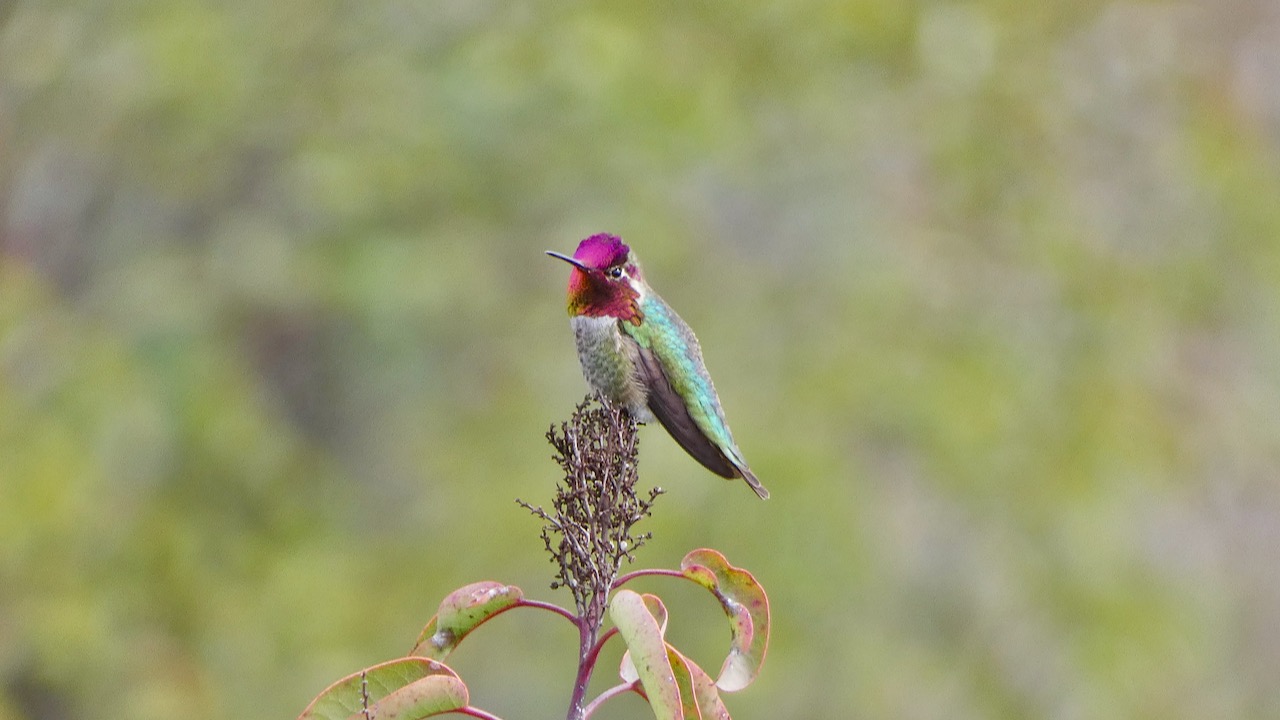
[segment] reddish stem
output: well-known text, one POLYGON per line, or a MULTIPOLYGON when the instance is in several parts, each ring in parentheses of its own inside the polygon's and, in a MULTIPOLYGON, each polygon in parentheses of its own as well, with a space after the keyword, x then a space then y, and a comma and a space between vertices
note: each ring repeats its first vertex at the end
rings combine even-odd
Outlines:
POLYGON ((560 615, 568 620, 576 626, 581 626, 581 619, 568 610, 558 605, 551 603, 542 601, 526 599, 522 599, 514 606, 522 606, 542 609, 550 611, 560 615))
POLYGON ((638 577, 645 576, 667 576, 681 578, 687 578, 681 571, 666 569, 654 569, 639 569, 619 576, 611 585, 611 591, 617 589, 627 582, 638 577))
POLYGON ((593 700, 584 710, 583 719, 585 720, 591 716, 601 705, 607 701, 622 694, 636 690, 639 681, 628 683, 623 683, 612 687, 604 691, 593 700))
POLYGON ((477 718, 484 720, 502 720, 500 717, 478 708, 469 705, 452 712, 477 718))
POLYGON ((594 666, 600 652, 607 641, 614 636, 618 634, 618 628, 612 627, 603 634, 596 642, 592 648, 586 660, 592 666, 594 666))
POLYGON ((594 667, 594 656, 593 651, 596 647, 595 636, 598 632, 599 627, 591 627, 592 623, 579 620, 580 641, 579 656, 579 666, 566 720, 582 720, 586 718, 583 703, 594 667))

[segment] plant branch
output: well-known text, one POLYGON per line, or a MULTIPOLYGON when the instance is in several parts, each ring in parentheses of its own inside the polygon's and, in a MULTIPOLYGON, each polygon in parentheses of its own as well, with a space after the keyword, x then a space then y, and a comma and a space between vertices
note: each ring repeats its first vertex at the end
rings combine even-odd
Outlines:
POLYGON ((616 685, 603 691, 586 706, 583 716, 584 720, 589 717, 602 705, 613 698, 635 690, 637 689, 639 680, 633 682, 616 685))
POLYGON ((469 705, 451 712, 469 716, 483 720, 503 720, 500 717, 476 707, 469 705))
POLYGON ((613 583, 611 589, 615 590, 633 579, 644 576, 665 576, 689 579, 682 571, 659 568, 652 568, 650 569, 639 569, 619 576, 613 583))
POLYGON ((579 629, 579 667, 567 717, 571 720, 584 719, 583 701, 604 639, 599 638, 610 595, 623 562, 635 560, 633 553, 649 539, 649 533, 633 533, 632 528, 651 513, 652 505, 662 490, 652 489, 645 500, 636 494, 638 450, 637 425, 627 410, 596 394, 578 405, 568 421, 550 428, 546 437, 556 451, 554 458, 565 473, 549 508, 516 501, 544 522, 541 536, 553 563, 559 567, 551 588, 567 587, 574 598, 576 615, 572 616, 579 629))
POLYGON ((559 615, 565 618, 576 626, 580 626, 582 620, 570 611, 556 604, 542 601, 526 599, 521 599, 514 607, 529 607, 541 609, 549 611, 559 615))
POLYGON ((567 720, 582 720, 586 717, 583 707, 583 702, 594 668, 594 663, 588 661, 592 647, 594 647, 594 638, 599 628, 584 624, 580 626, 580 643, 578 668, 568 711, 567 720))
POLYGON ((589 664, 594 665, 605 644, 620 631, 614 627, 606 631, 595 643, 592 647, 586 659, 589 664))

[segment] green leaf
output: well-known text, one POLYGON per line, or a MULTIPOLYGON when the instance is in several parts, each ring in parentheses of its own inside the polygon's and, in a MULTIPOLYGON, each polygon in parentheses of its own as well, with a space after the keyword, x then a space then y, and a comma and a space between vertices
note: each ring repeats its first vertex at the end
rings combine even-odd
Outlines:
MULTIPOLYGON (((656 621, 659 627, 659 635, 664 638, 667 625, 667 611, 662 601, 658 596, 651 594, 643 594, 642 596, 645 606, 656 621)), ((639 675, 631 658, 629 650, 623 654, 619 672, 622 679, 627 682, 633 682, 639 679, 639 675)))
POLYGON ((682 574, 709 589, 717 598, 729 619, 732 633, 731 646, 716 684, 720 690, 731 692, 745 688, 757 677, 767 650, 770 619, 768 600, 763 588, 749 572, 730 565, 721 553, 709 549, 698 549, 687 554, 681 564, 682 574))
MULTIPOLYGON (((445 665, 434 660, 417 657, 410 657, 379 664, 339 680, 320 693, 302 713, 297 720, 344 720, 405 687, 430 678, 446 678, 461 684, 456 674, 445 665)), ((462 685, 462 692, 465 698, 466 688, 462 685)))
POLYGON ((732 720, 721 700, 715 682, 695 663, 667 644, 668 657, 681 693, 683 710, 686 720, 732 720))
MULTIPOLYGON (((469 705, 469 695, 465 685, 457 676, 433 675, 413 682, 391 693, 371 707, 367 716, 379 720, 413 720, 451 712, 469 705)), ((350 720, 360 720, 366 714, 357 712, 350 720)))
POLYGON ((523 593, 518 587, 489 581, 470 584, 454 591, 441 602, 437 613, 424 628, 410 655, 438 659, 443 659, 460 643, 465 636, 485 621, 519 603, 523 598, 523 593))
POLYGON ((616 593, 609 606, 610 617, 627 647, 634 669, 657 720, 684 720, 680 692, 669 659, 659 623, 647 606, 645 600, 638 593, 624 589, 616 593))
POLYGON ((655 619, 659 626, 661 635, 665 638, 665 632, 667 628, 668 618, 667 610, 661 598, 653 594, 646 593, 641 595, 646 608, 655 619))

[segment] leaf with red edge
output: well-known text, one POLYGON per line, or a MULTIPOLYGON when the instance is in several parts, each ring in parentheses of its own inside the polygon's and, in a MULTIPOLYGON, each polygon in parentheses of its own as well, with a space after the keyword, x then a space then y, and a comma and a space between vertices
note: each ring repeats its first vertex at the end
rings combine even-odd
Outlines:
POLYGON ((686 720, 732 720, 721 699, 715 683, 706 672, 690 659, 684 656, 668 644, 667 648, 668 656, 679 687, 686 720))
POLYGON ((447 596, 441 603, 437 613, 424 628, 410 655, 440 659, 446 657, 462 640, 465 636, 485 621, 519 603, 523 598, 523 593, 518 587, 485 580, 462 587, 447 596))
MULTIPOLYGON (((409 657, 382 663, 346 677, 332 684, 313 700, 297 720, 344 720, 405 687, 430 678, 445 678, 462 685, 455 672, 442 663, 427 658, 409 657)), ((462 689, 465 698, 465 685, 462 689)))
POLYGON ((682 711, 685 720, 702 720, 702 714, 695 697, 692 678, 684 657, 668 643, 666 647, 668 657, 679 693, 682 711))
POLYGON ((659 624, 641 596, 633 591, 623 589, 616 593, 609 605, 609 615, 627 647, 640 683, 657 720, 684 720, 679 689, 669 660, 659 624))
POLYGON ((746 688, 757 676, 767 651, 770 617, 768 599, 762 587, 749 572, 729 564, 721 553, 709 549, 698 549, 687 554, 681 564, 681 571, 685 576, 709 589, 717 598, 729 619, 732 633, 731 646, 716 684, 720 690, 731 692, 746 688))
MULTIPOLYGON (((658 596, 651 594, 643 594, 642 598, 646 607, 658 624, 660 637, 665 637, 665 632, 667 628, 667 611, 662 601, 658 596)), ((629 651, 623 653, 619 673, 621 678, 627 682, 634 682, 639 679, 639 675, 631 658, 629 651)))
POLYGON ((665 605, 659 596, 653 594, 645 593, 641 596, 646 607, 659 625, 660 633, 664 638, 668 622, 668 614, 665 605))
POLYGON ((465 685, 458 677, 443 675, 433 675, 413 682, 391 693, 371 706, 367 716, 379 720, 414 720, 453 712, 469 705, 469 694, 465 685))

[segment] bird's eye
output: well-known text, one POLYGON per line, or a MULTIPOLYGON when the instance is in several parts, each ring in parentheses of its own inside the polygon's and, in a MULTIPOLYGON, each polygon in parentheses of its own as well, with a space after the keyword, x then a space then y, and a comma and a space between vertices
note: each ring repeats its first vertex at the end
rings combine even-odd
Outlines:
POLYGON ((611 268, 607 271, 609 276, 616 279, 622 277, 623 271, 621 267, 616 266, 611 268))

